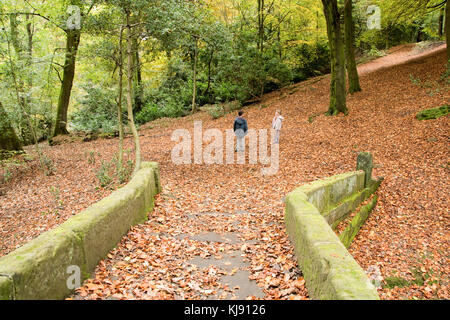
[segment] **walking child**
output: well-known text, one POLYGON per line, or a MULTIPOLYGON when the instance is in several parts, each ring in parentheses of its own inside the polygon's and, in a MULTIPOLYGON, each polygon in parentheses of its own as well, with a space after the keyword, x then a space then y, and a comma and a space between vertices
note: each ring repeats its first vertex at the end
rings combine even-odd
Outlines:
POLYGON ((273 119, 272 123, 272 127, 275 131, 275 135, 273 143, 275 144, 279 144, 280 133, 282 126, 282 122, 284 119, 281 114, 281 110, 277 110, 273 119))

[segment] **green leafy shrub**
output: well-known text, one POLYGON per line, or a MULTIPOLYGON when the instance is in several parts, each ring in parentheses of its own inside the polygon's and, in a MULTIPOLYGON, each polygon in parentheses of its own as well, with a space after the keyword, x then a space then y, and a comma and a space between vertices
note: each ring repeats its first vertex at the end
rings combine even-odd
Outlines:
POLYGON ((281 88, 291 83, 293 79, 293 73, 291 69, 278 58, 270 58, 265 63, 265 71, 266 73, 264 91, 265 93, 273 91, 281 88))
POLYGON ((300 82, 312 77, 328 73, 330 72, 330 65, 329 61, 330 53, 328 44, 324 42, 320 42, 313 44, 302 44, 296 47, 291 51, 289 53, 288 57, 292 70, 292 77, 294 82, 300 82))
POLYGON ((147 122, 155 120, 161 117, 161 112, 156 104, 150 102, 150 103, 146 104, 141 111, 137 113, 135 119, 137 124, 143 124, 147 122))
POLYGON ((133 161, 128 160, 121 165, 120 166, 118 154, 115 154, 110 162, 102 161, 99 169, 95 171, 95 175, 99 181, 101 187, 104 188, 114 189, 117 185, 122 184, 128 181, 131 177, 133 169, 133 161))
MULTIPOLYGON (((118 131, 117 110, 117 105, 116 101, 117 93, 115 90, 102 87, 97 87, 90 85, 88 85, 83 88, 88 93, 79 101, 82 107, 72 113, 70 125, 73 129, 80 131, 110 133, 118 131)), ((125 112, 123 119, 127 119, 125 112)))
POLYGON ((102 163, 99 169, 95 172, 96 176, 98 179, 102 188, 105 188, 110 187, 113 181, 113 176, 112 178, 111 172, 112 168, 110 163, 102 161, 102 163))
POLYGON ((213 119, 217 119, 223 117, 225 114, 225 112, 222 106, 218 105, 216 105, 208 109, 208 113, 210 114, 213 119))

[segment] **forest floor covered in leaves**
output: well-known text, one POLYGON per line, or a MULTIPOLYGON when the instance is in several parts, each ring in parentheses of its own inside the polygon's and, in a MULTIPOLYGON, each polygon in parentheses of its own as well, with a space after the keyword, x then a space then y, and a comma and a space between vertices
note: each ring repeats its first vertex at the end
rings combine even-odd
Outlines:
MULTIPOLYGON (((348 97, 349 116, 325 117, 329 98, 329 76, 315 79, 266 95, 262 101, 244 109, 251 129, 269 128, 276 109, 282 109, 284 118, 280 147, 280 169, 276 176, 262 176, 261 165, 174 165, 171 160, 171 152, 176 143, 170 140, 174 129, 188 129, 192 134, 195 121, 203 120, 203 130, 214 128, 224 130, 233 127, 234 113, 214 121, 204 112, 180 119, 161 119, 143 126, 140 132, 144 160, 159 162, 163 190, 156 200, 156 206, 147 223, 134 227, 98 266, 92 279, 87 280, 72 299, 185 299, 230 298, 307 299, 308 295, 284 226, 284 196, 297 187, 315 180, 355 169, 357 152, 366 151, 373 153, 375 164, 374 175, 386 178, 378 191, 379 203, 348 250, 365 270, 379 269, 384 280, 379 292, 382 299, 449 299, 449 198, 449 117, 420 122, 414 117, 418 111, 450 103, 449 86, 441 78, 446 63, 445 46, 415 55, 411 45, 393 53, 395 64, 387 56, 360 66, 363 91, 348 97), (259 286, 242 288, 238 284, 225 281, 230 275, 253 280, 259 286)), ((61 223, 112 191, 100 187, 95 173, 104 161, 111 161, 117 149, 117 139, 104 139, 90 142, 80 142, 44 148, 45 153, 54 161, 55 175, 47 176, 40 171, 35 160, 15 169, 11 178, 1 186, 0 205, 0 256, 8 253, 45 231, 61 223)), ((126 138, 126 148, 132 150, 132 139, 126 138)))

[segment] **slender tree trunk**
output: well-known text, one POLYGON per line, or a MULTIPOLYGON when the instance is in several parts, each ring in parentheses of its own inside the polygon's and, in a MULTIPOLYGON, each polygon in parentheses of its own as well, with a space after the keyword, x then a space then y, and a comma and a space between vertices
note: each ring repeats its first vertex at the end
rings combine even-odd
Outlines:
POLYGON ((450 0, 447 0, 445 12, 445 28, 447 49, 447 69, 449 73, 450 71, 450 0))
POLYGON ((258 4, 257 8, 258 14, 257 12, 258 20, 258 29, 257 27, 258 34, 257 43, 257 47, 262 53, 264 49, 264 11, 265 5, 264 0, 258 0, 258 4))
POLYGON ((31 72, 32 63, 33 55, 33 37, 34 35, 32 22, 30 20, 30 16, 28 15, 26 16, 27 20, 27 26, 26 24, 27 33, 27 67, 31 69, 30 70, 28 76, 28 85, 29 89, 32 89, 33 85, 33 76, 31 72))
MULTIPOLYGON (((10 25, 11 43, 17 55, 18 60, 26 66, 31 68, 31 63, 30 56, 28 53, 31 47, 25 48, 20 38, 18 27, 17 15, 11 13, 10 18, 10 25)), ((16 77, 16 88, 19 92, 19 99, 18 103, 23 106, 26 110, 30 110, 31 99, 27 92, 31 91, 31 86, 27 89, 24 81, 22 77, 16 77)), ((19 127, 19 131, 23 141, 25 145, 33 143, 33 139, 30 135, 32 130, 27 119, 24 119, 25 114, 20 114, 19 127)), ((30 74, 27 78, 28 82, 31 77, 30 74)), ((28 25, 27 30, 28 32, 28 25)), ((28 14, 27 17, 28 20, 28 14)))
POLYGON ((198 52, 198 37, 195 37, 194 48, 194 58, 193 77, 193 92, 192 109, 192 113, 196 112, 196 105, 197 85, 197 72, 198 52))
POLYGON ((11 125, 7 115, 0 101, 0 150, 14 151, 18 151, 22 150, 22 146, 18 137, 14 129, 11 125))
POLYGON ((278 50, 278 55, 281 62, 282 59, 282 55, 283 53, 281 39, 281 24, 278 25, 277 34, 278 50))
POLYGON ((347 70, 349 82, 349 92, 352 94, 361 90, 355 57, 355 52, 354 43, 355 39, 354 34, 354 23, 352 15, 352 0, 345 0, 344 14, 345 36, 346 59, 347 65, 347 70))
POLYGON ((133 42, 132 37, 132 32, 130 24, 130 13, 126 11, 126 22, 128 31, 127 38, 127 75, 128 79, 127 86, 128 91, 127 94, 127 104, 128 122, 134 138, 135 148, 135 166, 133 176, 137 173, 141 166, 141 152, 139 135, 134 122, 132 94, 133 92, 132 82, 133 78, 133 69, 132 62, 133 64, 132 47, 133 42))
POLYGON ((440 11, 439 18, 438 33, 439 37, 442 37, 444 34, 444 21, 445 11, 445 7, 442 7, 440 11))
POLYGON ((348 111, 346 105, 346 83, 345 60, 345 48, 340 23, 340 16, 337 4, 337 0, 322 0, 325 15, 327 23, 327 31, 330 44, 331 60, 331 71, 332 69, 330 92, 330 105, 327 113, 330 115, 336 115, 340 113, 348 114, 348 111))
POLYGON ((134 67, 136 70, 136 76, 135 97, 135 101, 134 112, 138 112, 142 110, 143 106, 143 98, 142 77, 141 64, 140 60, 139 49, 139 44, 136 38, 134 36, 133 38, 133 43, 134 63, 134 67))
POLYGON ((122 114, 122 106, 123 84, 123 31, 124 29, 122 25, 120 29, 119 42, 119 82, 118 103, 117 107, 118 117, 119 141, 119 166, 121 170, 123 166, 123 146, 124 134, 122 114))
POLYGON ((70 99, 75 73, 76 57, 80 40, 81 30, 76 29, 72 30, 67 30, 65 62, 63 70, 63 75, 57 109, 56 119, 53 134, 54 137, 61 134, 68 134, 67 125, 67 116, 70 99))
POLYGON ((421 29, 421 27, 419 27, 416 40, 417 43, 422 41, 422 37, 423 33, 421 29))
POLYGON ((210 55, 210 57, 208 63, 208 83, 207 88, 205 92, 205 94, 209 94, 211 86, 211 76, 212 62, 214 54, 214 50, 211 50, 210 55))
POLYGON ((257 9, 258 25, 258 29, 257 46, 258 50, 261 50, 260 45, 260 37, 261 31, 260 33, 261 27, 261 0, 258 0, 257 2, 258 4, 257 9))

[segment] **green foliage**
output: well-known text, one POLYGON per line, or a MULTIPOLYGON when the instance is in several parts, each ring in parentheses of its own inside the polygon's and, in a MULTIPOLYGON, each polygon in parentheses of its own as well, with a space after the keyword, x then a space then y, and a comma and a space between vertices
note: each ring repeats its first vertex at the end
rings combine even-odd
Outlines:
POLYGON ((48 155, 42 154, 40 158, 41 164, 44 169, 44 173, 48 176, 49 176, 53 175, 56 171, 56 168, 52 159, 47 156, 48 155))
MULTIPOLYGON (((93 165, 96 163, 96 156, 96 152, 92 150, 88 151, 85 151, 85 157, 87 158, 88 162, 88 164, 93 165)), ((99 153, 97 153, 98 156, 101 156, 101 154, 99 153)))
POLYGON ((113 158, 110 162, 102 160, 100 168, 95 171, 95 175, 99 181, 101 187, 104 188, 113 189, 122 184, 126 182, 130 179, 133 169, 133 163, 130 159, 121 165, 120 166, 118 154, 115 154, 113 158))
POLYGON ((324 42, 308 44, 302 44, 294 48, 290 54, 290 62, 293 66, 293 71, 294 73, 293 78, 294 82, 302 81, 312 77, 328 73, 330 72, 330 66, 329 62, 330 56, 330 52, 328 44, 324 42))
POLYGON ((385 56, 386 55, 385 53, 381 51, 376 48, 372 48, 366 53, 371 57, 376 57, 376 58, 385 56))
POLYGON ((9 181, 14 177, 14 173, 18 171, 19 169, 27 167, 27 163, 32 159, 26 156, 25 152, 21 151, 10 151, 0 150, 0 183, 5 183, 9 181))
POLYGON ((414 278, 413 280, 409 280, 396 276, 387 277, 384 279, 385 285, 384 283, 383 288, 387 288, 391 289, 397 287, 401 288, 413 285, 422 286, 424 285, 426 281, 430 276, 429 274, 421 272, 417 267, 413 267, 415 268, 412 268, 411 272, 414 278))
POLYGON ((110 133, 118 131, 117 118, 117 111, 116 92, 111 89, 90 85, 86 85, 84 89, 88 94, 79 101, 81 104, 81 108, 72 113, 71 120, 71 124, 72 128, 78 131, 110 133))
POLYGON ((218 105, 214 105, 214 106, 208 109, 208 113, 210 114, 213 119, 217 119, 223 117, 225 114, 225 112, 222 106, 218 105))
POLYGON ((135 118, 136 122, 136 123, 141 124, 155 120, 162 117, 162 113, 161 111, 156 104, 151 103, 147 103, 139 113, 138 112, 135 118))
POLYGON ((102 161, 100 168, 95 172, 96 176, 98 179, 102 188, 105 188, 110 187, 113 181, 113 178, 111 174, 112 167, 110 163, 102 161))
POLYGON ((61 198, 60 190, 58 187, 54 187, 52 186, 50 190, 50 192, 52 196, 55 207, 55 213, 58 214, 58 209, 63 209, 64 207, 64 203, 61 198))
POLYGON ((398 277, 392 276, 394 277, 388 277, 384 279, 385 283, 386 284, 382 286, 385 288, 387 288, 391 289, 397 287, 402 288, 410 285, 410 282, 404 278, 398 277))
POLYGON ((436 108, 429 109, 421 111, 415 117, 419 120, 428 120, 437 119, 444 116, 448 115, 450 112, 450 107, 449 105, 446 105, 436 108))
MULTIPOLYGON (((133 49, 133 63, 139 57, 140 66, 133 68, 133 98, 142 97, 142 109, 134 108, 136 121, 141 124, 163 117, 178 117, 187 115, 191 111, 193 92, 193 71, 196 43, 198 51, 196 104, 202 106, 237 101, 241 103, 258 100, 262 94, 330 71, 329 49, 322 3, 320 0, 277 0, 265 5, 264 12, 263 47, 261 48, 256 1, 208 1, 204 2, 169 0, 117 0, 97 1, 94 9, 87 14, 91 2, 78 0, 32 1, 7 1, 0 3, 0 12, 34 12, 47 17, 16 15, 16 25, 10 23, 9 15, 0 15, 0 99, 16 133, 25 145, 34 142, 26 113, 30 116, 39 141, 47 139, 50 134, 58 99, 65 56, 61 39, 65 39, 64 26, 68 18, 67 5, 72 4, 79 5, 83 14, 83 31, 77 59, 77 65, 68 124, 69 130, 110 133, 117 132, 117 112, 116 108, 119 52, 118 39, 120 25, 124 23, 124 10, 130 11, 136 45, 133 49), (32 59, 26 56, 28 35, 27 23, 31 21, 34 29, 32 59), (142 73, 138 83, 137 68, 142 73), (26 102, 20 107, 20 98, 26 102)), ((406 1, 402 0, 354 0, 354 13, 357 55, 382 56, 382 50, 403 42, 438 39, 440 10, 428 10, 427 6, 438 4, 441 0, 406 1), (381 30, 367 30, 367 9, 368 5, 378 5, 382 11, 381 30)), ((213 113, 219 117, 220 111, 218 107, 213 113)), ((121 54, 126 55, 126 41, 121 54)), ((126 84, 126 67, 124 79, 126 84)))

